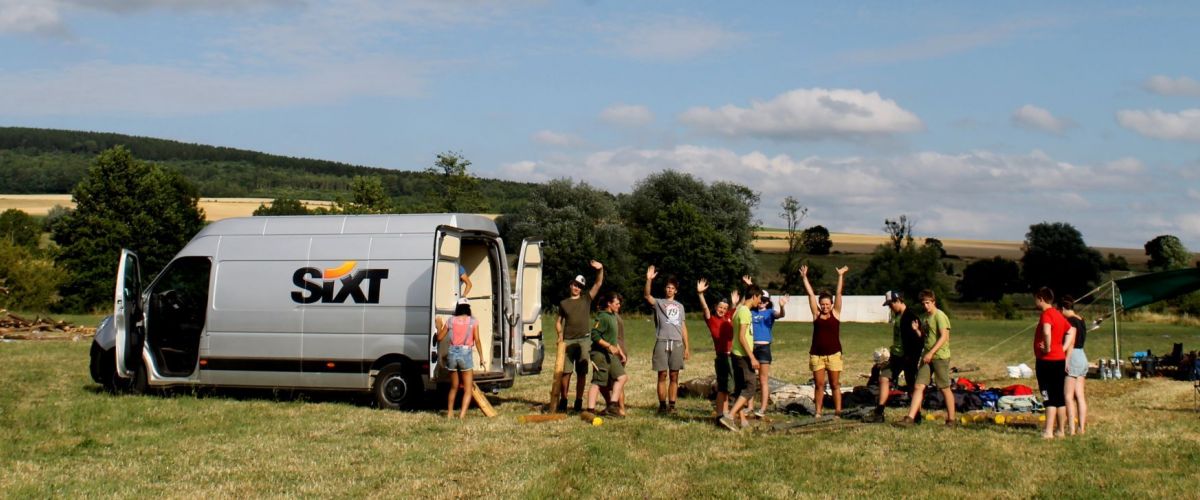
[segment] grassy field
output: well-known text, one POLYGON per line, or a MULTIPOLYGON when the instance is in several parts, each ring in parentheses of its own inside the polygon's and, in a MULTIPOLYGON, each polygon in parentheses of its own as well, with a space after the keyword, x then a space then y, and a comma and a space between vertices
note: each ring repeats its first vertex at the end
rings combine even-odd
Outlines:
MULTIPOLYGON (((167 396, 114 396, 100 392, 87 375, 88 342, 0 342, 0 494, 9 497, 85 496, 192 497, 328 496, 417 497, 483 496, 492 497, 827 497, 831 496, 1000 497, 1195 496, 1200 477, 1200 413, 1194 412, 1191 384, 1165 380, 1088 381, 1093 424, 1087 436, 1044 443, 1035 430, 989 426, 948 429, 930 423, 908 431, 881 424, 812 434, 730 433, 709 424, 710 404, 686 398, 677 417, 657 417, 649 359, 652 331, 646 318, 627 319, 631 350, 630 417, 592 428, 576 419, 540 424, 518 424, 515 418, 546 399, 553 359, 540 376, 522 378, 494 399, 501 416, 488 420, 475 411, 466 422, 448 421, 433 410, 407 413, 375 410, 353 397, 306 396, 278 399, 269 393, 185 392, 167 396)), ((978 378, 1005 385, 1003 366, 1031 359, 1026 322, 958 321, 953 331, 954 364, 976 363, 982 367, 978 378)), ((1166 352, 1174 341, 1200 348, 1200 329, 1178 326, 1122 323, 1124 349, 1166 352)), ((805 382, 809 324, 778 325, 775 374, 790 381, 805 382)), ((868 370, 869 351, 891 339, 883 324, 844 326, 848 382, 868 370)), ((700 320, 688 322, 696 346, 684 379, 711 374, 711 345, 700 320)), ((1112 355, 1107 329, 1093 333, 1088 348, 1091 358, 1112 355)), ((890 421, 899 418, 900 410, 888 409, 890 421)))

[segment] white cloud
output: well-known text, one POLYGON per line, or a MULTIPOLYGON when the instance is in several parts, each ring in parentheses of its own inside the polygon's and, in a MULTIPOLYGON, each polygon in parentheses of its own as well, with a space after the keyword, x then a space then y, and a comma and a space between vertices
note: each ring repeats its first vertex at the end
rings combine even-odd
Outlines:
POLYGON ((61 16, 59 7, 56 2, 36 0, 0 0, 0 34, 33 34, 49 36, 62 36, 66 34, 66 29, 61 16))
MULTIPOLYGON (((672 170, 691 174, 709 182, 727 181, 745 185, 763 195, 757 215, 769 224, 776 220, 780 201, 791 194, 811 209, 810 222, 841 230, 852 228, 878 228, 884 218, 907 214, 919 221, 921 234, 943 237, 978 237, 1020 240, 1031 224, 1045 220, 1048 215, 1062 216, 1085 232, 1103 233, 1114 227, 1143 227, 1142 216, 1155 207, 1129 211, 1111 197, 1164 189, 1152 181, 1130 182, 1130 175, 1145 168, 1132 157, 1092 166, 1058 160, 1038 150, 1015 156, 984 151, 950 154, 930 151, 877 158, 851 157, 794 157, 754 151, 742 154, 728 149, 683 144, 669 149, 620 149, 512 163, 501 167, 501 177, 538 182, 567 176, 615 192, 630 192, 637 181, 657 171, 672 170)), ((1105 243, 1140 244, 1143 234, 1112 234, 1105 243)), ((1179 228, 1178 222, 1168 221, 1169 227, 1179 228)))
POLYGON ((1060 134, 1073 125, 1071 120, 1055 116, 1047 110, 1043 108, 1029 104, 1027 104, 1013 111, 1011 118, 1014 124, 1026 128, 1060 134))
POLYGON ((988 26, 984 26, 964 32, 937 35, 909 42, 891 43, 885 48, 850 51, 836 56, 837 60, 845 63, 860 64, 892 63, 933 59, 970 51, 978 48, 995 45, 1005 41, 1045 27, 1050 27, 1060 23, 1052 19, 1031 19, 1018 22, 1004 22, 988 26))
POLYGON ((616 125, 632 127, 637 127, 649 124, 654 121, 654 115, 646 106, 640 105, 615 104, 601 111, 600 116, 601 120, 616 125))
POLYGON ((1200 142, 1200 109, 1195 108, 1185 110, 1175 113, 1158 110, 1122 110, 1117 112, 1117 119, 1121 126, 1134 131, 1146 137, 1164 140, 1171 140, 1193 142, 1200 142))
POLYGON ((419 64, 393 59, 376 58, 356 60, 324 65, 317 69, 298 69, 281 73, 259 74, 237 72, 229 73, 203 68, 118 64, 105 62, 89 63, 60 70, 0 74, 0 109, 7 116, 115 114, 160 116, 215 113, 234 110, 279 108, 296 105, 326 104, 361 96, 410 97, 421 93, 424 68, 419 64))
POLYGON ((1161 75, 1156 75, 1146 80, 1143 84, 1143 88, 1152 93, 1165 96, 1177 96, 1200 97, 1200 82, 1188 77, 1183 76, 1173 79, 1167 76, 1161 75))
POLYGON ((867 93, 856 89, 832 89, 814 88, 792 90, 765 102, 753 101, 749 108, 726 105, 719 108, 695 107, 687 110, 680 117, 680 122, 703 132, 735 137, 755 137, 782 140, 811 140, 829 138, 854 138, 920 131, 924 125, 916 115, 874 92, 867 93))
POLYGON ((584 140, 576 135, 548 130, 540 130, 532 135, 530 139, 539 144, 563 147, 576 147, 585 144, 584 140))
POLYGON ((666 18, 631 24, 609 29, 616 32, 608 40, 611 50, 621 55, 635 59, 650 61, 680 61, 694 58, 710 52, 735 45, 743 39, 742 35, 725 29, 717 24, 704 20, 682 17, 680 18, 666 18))

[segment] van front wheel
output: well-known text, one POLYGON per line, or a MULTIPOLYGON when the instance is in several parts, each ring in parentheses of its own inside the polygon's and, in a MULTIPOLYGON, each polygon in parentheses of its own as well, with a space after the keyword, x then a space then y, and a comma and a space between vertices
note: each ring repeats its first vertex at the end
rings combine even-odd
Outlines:
POLYGON ((379 408, 398 410, 403 409, 412 409, 420 400, 424 391, 420 375, 411 371, 406 371, 404 365, 396 362, 383 367, 376 376, 373 391, 376 403, 379 408))

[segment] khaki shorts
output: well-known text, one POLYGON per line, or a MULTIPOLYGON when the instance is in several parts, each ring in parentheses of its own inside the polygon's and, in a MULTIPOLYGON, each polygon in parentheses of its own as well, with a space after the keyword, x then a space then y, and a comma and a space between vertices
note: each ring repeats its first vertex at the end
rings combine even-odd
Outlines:
POLYGON ((839 352, 832 355, 824 356, 810 355, 810 371, 816 371, 825 370, 839 372, 844 370, 842 354, 843 353, 839 352))
POLYGON ((592 384, 603 387, 607 387, 612 385, 621 377, 625 375, 624 366, 621 364, 618 356, 607 352, 595 351, 590 351, 590 357, 591 361, 595 368, 592 372, 592 384))
POLYGON ((933 359, 930 364, 922 364, 918 369, 914 384, 929 385, 930 380, 935 385, 942 389, 950 389, 950 359, 933 359))

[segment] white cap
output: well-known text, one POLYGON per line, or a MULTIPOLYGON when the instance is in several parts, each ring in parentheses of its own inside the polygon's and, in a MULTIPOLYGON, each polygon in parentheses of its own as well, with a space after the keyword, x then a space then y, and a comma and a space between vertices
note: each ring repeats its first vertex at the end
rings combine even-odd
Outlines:
POLYGON ((764 299, 768 299, 770 298, 770 294, 765 290, 763 290, 762 293, 762 298, 764 299))
POLYGON ((582 288, 586 287, 586 281, 583 275, 578 275, 574 278, 573 282, 582 288))

